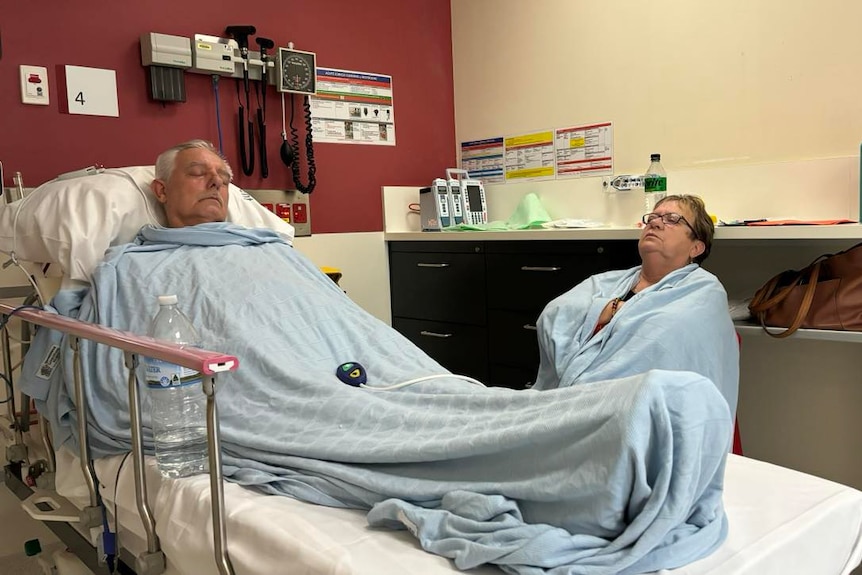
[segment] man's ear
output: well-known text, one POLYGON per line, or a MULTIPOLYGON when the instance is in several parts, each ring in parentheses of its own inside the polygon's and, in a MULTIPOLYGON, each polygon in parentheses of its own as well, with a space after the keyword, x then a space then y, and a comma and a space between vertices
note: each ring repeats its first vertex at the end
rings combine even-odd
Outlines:
POLYGON ((161 180, 157 179, 154 179, 151 184, 151 189, 153 193, 157 199, 160 203, 165 204, 167 200, 166 187, 165 183, 161 180))

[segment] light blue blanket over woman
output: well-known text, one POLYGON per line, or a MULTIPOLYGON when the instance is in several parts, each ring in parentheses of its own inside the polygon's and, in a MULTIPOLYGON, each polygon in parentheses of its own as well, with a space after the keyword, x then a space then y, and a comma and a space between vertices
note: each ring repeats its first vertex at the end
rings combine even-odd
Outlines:
MULTIPOLYGON (((144 228, 135 244, 110 249, 88 291, 60 292, 52 304, 58 313, 138 333, 146 333, 160 294, 178 294, 180 306, 195 322, 205 347, 238 356, 239 371, 219 377, 218 397, 225 475, 234 482, 316 503, 369 509, 370 525, 410 530, 426 550, 452 558, 461 570, 491 562, 509 573, 568 575, 633 574, 680 566, 710 554, 725 539, 728 527, 721 500, 726 452, 730 444, 731 410, 711 380, 694 372, 653 370, 633 375, 620 357, 616 367, 582 366, 555 351, 564 364, 558 378, 566 387, 545 392, 483 388, 449 376, 386 392, 375 392, 342 384, 335 375, 337 365, 354 360, 367 368, 369 386, 383 386, 446 371, 393 329, 364 312, 310 262, 273 233, 218 223, 179 229, 144 228), (600 368, 603 381, 590 376, 600 368)), ((121 352, 82 341, 82 368, 87 387, 91 449, 95 457, 129 450, 130 441, 126 375, 121 352)), ((62 345, 58 334, 41 329, 26 362, 22 386, 51 421, 56 441, 76 443, 76 415, 71 394, 71 358, 65 356, 62 370, 38 372, 52 345, 62 345)), ((604 346, 629 329, 621 322, 610 327, 604 346)), ((689 349, 670 332, 661 344, 670 349, 689 349)), ((150 449, 149 417, 145 415, 145 446, 150 449)))
POLYGON ((628 270, 607 272, 593 276, 549 303, 537 322, 541 364, 534 388, 544 390, 642 373, 650 369, 689 370, 701 374, 713 381, 728 403, 731 413, 736 413, 739 372, 739 343, 729 314, 726 291, 716 277, 696 264, 690 264, 668 274, 654 285, 636 294, 621 306, 608 325, 594 336, 593 330, 603 309, 612 298, 624 296, 636 282, 641 271, 640 266, 628 270))

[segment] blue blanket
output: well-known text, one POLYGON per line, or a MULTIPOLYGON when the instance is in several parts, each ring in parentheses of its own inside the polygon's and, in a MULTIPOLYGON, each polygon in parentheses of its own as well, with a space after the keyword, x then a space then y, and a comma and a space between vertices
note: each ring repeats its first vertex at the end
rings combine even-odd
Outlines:
MULTIPOLYGON (((226 477, 267 492, 327 505, 366 508, 370 525, 410 530, 425 549, 452 558, 462 570, 490 562, 514 574, 634 574, 683 565, 709 554, 726 538, 727 524, 721 497, 731 418, 727 404, 711 381, 696 373, 655 370, 622 379, 615 378, 544 392, 483 388, 449 376, 388 392, 374 392, 341 384, 334 372, 339 364, 355 360, 366 366, 369 386, 383 386, 446 371, 397 332, 363 311, 306 259, 272 233, 217 223, 176 230, 143 229, 137 243, 112 249, 94 275, 90 291, 60 293, 53 303, 58 313, 145 334, 160 294, 178 294, 181 306, 197 325, 205 347, 233 354, 240 358, 240 370, 220 377, 218 396, 226 477)), ((91 449, 96 456, 128 450, 130 440, 126 377, 121 352, 82 342, 82 364, 90 409, 91 449)), ((37 399, 58 440, 76 442, 71 378, 64 380, 60 369, 38 371, 52 345, 61 345, 58 334, 41 329, 27 358, 22 388, 37 399)), ((71 359, 65 357, 65 371, 71 374, 71 359)), ((149 430, 144 443, 151 450, 149 430)))
POLYGON ((593 331, 602 310, 611 299, 625 295, 636 282, 641 270, 640 266, 624 271, 613 271, 593 276, 547 304, 537 323, 541 363, 535 389, 544 390, 642 373, 650 369, 683 370, 694 371, 713 381, 728 403, 731 414, 736 412, 739 372, 739 345, 729 313, 726 291, 716 277, 693 263, 669 274, 654 285, 638 293, 622 305, 609 324, 593 337, 593 331))

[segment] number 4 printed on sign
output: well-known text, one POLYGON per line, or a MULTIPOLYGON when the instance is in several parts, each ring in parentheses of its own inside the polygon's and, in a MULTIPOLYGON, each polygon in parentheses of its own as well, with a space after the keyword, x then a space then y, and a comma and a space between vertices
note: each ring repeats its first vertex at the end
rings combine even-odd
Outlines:
POLYGON ((69 114, 106 116, 119 117, 116 74, 115 70, 109 70, 75 66, 65 66, 67 101, 69 114))

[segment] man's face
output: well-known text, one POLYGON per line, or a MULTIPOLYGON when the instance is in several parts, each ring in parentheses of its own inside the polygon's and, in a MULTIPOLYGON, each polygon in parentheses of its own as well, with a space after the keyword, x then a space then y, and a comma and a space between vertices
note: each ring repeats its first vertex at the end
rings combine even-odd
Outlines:
POLYGON ((175 159, 175 168, 171 176, 167 181, 155 180, 152 185, 153 192, 164 206, 169 227, 183 227, 203 223, 224 221, 227 217, 229 173, 224 161, 219 157, 208 150, 200 148, 191 148, 179 152, 175 159))

